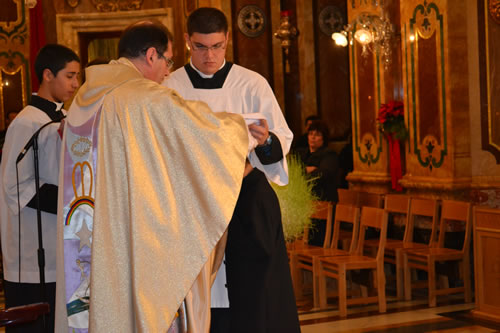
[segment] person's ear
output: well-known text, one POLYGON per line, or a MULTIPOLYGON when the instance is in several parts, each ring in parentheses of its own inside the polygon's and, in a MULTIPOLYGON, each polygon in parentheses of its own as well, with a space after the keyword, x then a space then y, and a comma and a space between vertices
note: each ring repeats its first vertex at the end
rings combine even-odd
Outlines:
POLYGON ((186 44, 189 40, 189 34, 188 33, 184 33, 184 38, 186 42, 186 44))
POLYGON ((148 65, 152 65, 154 62, 155 58, 157 58, 157 52, 155 48, 154 47, 150 47, 146 52, 145 59, 148 65))
POLYGON ((47 68, 45 68, 42 73, 42 75, 43 81, 48 82, 50 82, 54 77, 54 76, 51 70, 47 68))

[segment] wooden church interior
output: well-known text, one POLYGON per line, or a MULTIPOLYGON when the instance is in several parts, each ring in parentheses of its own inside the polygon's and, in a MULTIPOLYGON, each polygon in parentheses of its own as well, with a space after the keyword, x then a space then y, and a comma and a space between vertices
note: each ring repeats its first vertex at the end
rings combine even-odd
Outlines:
POLYGON ((5 130, 8 112, 21 110, 36 87, 30 66, 38 48, 45 43, 59 43, 70 47, 80 56, 82 68, 96 58, 116 58, 116 45, 121 32, 130 23, 145 18, 156 18, 165 24, 173 34, 174 68, 182 66, 190 58, 183 37, 187 17, 195 8, 208 6, 220 8, 230 20, 230 37, 226 59, 258 72, 265 77, 273 89, 291 130, 296 138, 306 132, 304 121, 308 116, 317 115, 329 125, 332 149, 338 151, 352 141, 353 169, 347 176, 348 189, 339 190, 339 203, 317 206, 330 231, 322 247, 311 248, 299 241, 292 246, 289 255, 302 332, 492 332, 500 329, 500 153, 500 77, 496 71, 500 58, 500 0, 182 0, 1 0, 0 9, 0 130, 5 130), (404 104, 404 123, 409 135, 396 146, 379 130, 377 118, 380 105, 398 100, 404 104), (365 240, 366 225, 380 228, 379 238, 365 240), (399 160, 402 176, 393 185, 391 170, 399 160), (352 223, 352 234, 338 228, 340 221, 352 223), (356 35, 365 26, 370 42, 356 35), (333 41, 332 33, 340 33, 346 40, 333 41), (358 281, 369 277, 368 288, 358 281))

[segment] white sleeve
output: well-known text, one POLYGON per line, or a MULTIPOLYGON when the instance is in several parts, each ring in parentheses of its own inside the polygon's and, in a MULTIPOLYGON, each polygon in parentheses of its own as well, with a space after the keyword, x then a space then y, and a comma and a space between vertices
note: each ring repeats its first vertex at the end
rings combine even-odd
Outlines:
POLYGON ((281 186, 288 184, 288 171, 286 157, 290 149, 293 138, 293 134, 289 128, 282 112, 271 88, 265 79, 261 78, 261 83, 257 85, 255 93, 253 95, 253 112, 259 112, 265 115, 269 126, 269 131, 275 134, 280 141, 283 153, 283 159, 279 162, 268 165, 262 165, 255 152, 250 153, 250 161, 253 166, 264 172, 269 180, 281 186))
MULTIPOLYGON (((2 175, 2 182, 6 196, 6 201, 7 205, 12 212, 17 215, 18 208, 16 166, 16 160, 19 154, 32 136, 43 124, 33 120, 26 116, 22 117, 18 116, 19 118, 14 121, 9 128, 4 147, 2 159, 2 164, 5 164, 2 175)), ((57 124, 47 126, 41 131, 38 139, 40 187, 46 183, 57 184, 58 170, 58 149, 60 146, 58 143, 57 124)), ((17 164, 17 168, 19 177, 19 199, 20 207, 22 210, 35 195, 35 179, 33 149, 31 147, 22 160, 17 164)))

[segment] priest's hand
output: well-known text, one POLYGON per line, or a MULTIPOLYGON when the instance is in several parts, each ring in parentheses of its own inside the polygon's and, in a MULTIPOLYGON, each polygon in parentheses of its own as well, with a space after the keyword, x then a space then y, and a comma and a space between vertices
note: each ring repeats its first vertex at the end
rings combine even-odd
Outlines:
POLYGON ((268 125, 267 120, 263 119, 260 119, 260 122, 251 124, 248 127, 251 134, 257 141, 259 146, 260 145, 264 145, 269 136, 269 129, 268 125))

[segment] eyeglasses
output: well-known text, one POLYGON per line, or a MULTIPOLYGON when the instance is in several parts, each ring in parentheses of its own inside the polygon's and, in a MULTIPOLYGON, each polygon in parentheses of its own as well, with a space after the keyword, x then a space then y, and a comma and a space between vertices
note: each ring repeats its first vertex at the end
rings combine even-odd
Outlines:
POLYGON ((160 57, 164 59, 166 62, 167 67, 169 70, 173 67, 174 63, 174 61, 170 58, 165 57, 164 55, 160 55, 160 57))
MULTIPOLYGON (((163 58, 166 62, 167 67, 169 70, 173 67, 174 63, 175 62, 171 59, 166 57, 157 50, 157 54, 159 55, 159 58, 163 58)), ((142 50, 141 49, 141 53, 143 53, 145 55, 148 49, 146 48, 142 50)))
POLYGON ((208 52, 208 50, 210 50, 214 52, 222 50, 226 48, 226 44, 227 40, 225 40, 222 42, 217 43, 211 46, 207 46, 190 40, 192 50, 198 52, 208 52))

